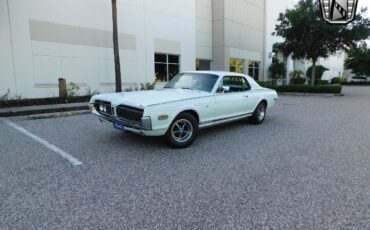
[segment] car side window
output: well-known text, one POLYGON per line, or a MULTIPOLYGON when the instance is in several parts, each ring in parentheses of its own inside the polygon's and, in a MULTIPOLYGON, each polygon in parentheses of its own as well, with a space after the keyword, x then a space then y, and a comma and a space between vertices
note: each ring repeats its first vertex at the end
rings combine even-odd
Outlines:
POLYGON ((223 79, 223 86, 225 87, 229 87, 230 89, 228 93, 242 92, 250 90, 251 88, 248 82, 244 77, 236 76, 225 76, 223 79))

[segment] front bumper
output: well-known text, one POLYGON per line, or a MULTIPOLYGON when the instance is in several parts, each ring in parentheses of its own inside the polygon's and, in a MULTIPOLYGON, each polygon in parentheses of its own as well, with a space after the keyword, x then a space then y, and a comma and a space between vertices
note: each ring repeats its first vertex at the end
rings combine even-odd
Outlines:
POLYGON ((140 127, 138 123, 130 122, 113 116, 100 114, 99 112, 92 110, 92 114, 98 117, 100 121, 107 121, 112 123, 116 121, 118 122, 122 122, 125 128, 125 131, 132 133, 141 135, 146 136, 159 136, 163 135, 163 130, 152 130, 152 126, 151 121, 149 117, 143 117, 140 127))

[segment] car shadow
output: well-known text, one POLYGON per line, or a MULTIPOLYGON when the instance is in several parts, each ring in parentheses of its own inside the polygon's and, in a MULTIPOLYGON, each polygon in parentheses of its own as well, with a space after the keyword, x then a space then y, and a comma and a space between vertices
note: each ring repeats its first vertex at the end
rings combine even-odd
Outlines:
MULTIPOLYGON (((109 139, 109 142, 121 143, 123 147, 134 147, 143 150, 152 152, 152 150, 156 150, 171 149, 176 150, 175 148, 171 148, 167 143, 163 136, 156 137, 144 136, 132 133, 127 132, 123 133, 113 133, 105 138, 109 139)), ((206 143, 211 139, 215 138, 215 134, 219 134, 223 136, 231 135, 231 133, 240 132, 244 131, 246 129, 255 127, 257 126, 253 124, 246 120, 241 120, 233 122, 224 124, 208 128, 199 130, 197 140, 202 139, 202 143, 206 143)), ((273 118, 265 119, 265 123, 262 125, 267 125, 273 118)), ((194 142, 198 144, 198 141, 194 142)))

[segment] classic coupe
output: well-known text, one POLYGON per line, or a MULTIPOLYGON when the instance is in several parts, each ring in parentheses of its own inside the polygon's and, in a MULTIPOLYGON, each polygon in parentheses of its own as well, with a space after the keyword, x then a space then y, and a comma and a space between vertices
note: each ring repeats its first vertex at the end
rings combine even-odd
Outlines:
POLYGON ((161 89, 148 91, 127 92, 92 96, 90 103, 91 112, 99 117, 100 121, 108 121, 112 123, 114 128, 119 130, 147 136, 164 136, 171 146, 177 148, 184 148, 190 146, 196 138, 199 129, 205 128, 247 118, 254 124, 262 124, 265 119, 267 109, 274 105, 278 98, 276 91, 262 87, 249 76, 232 72, 197 71, 180 73, 176 76, 161 89))

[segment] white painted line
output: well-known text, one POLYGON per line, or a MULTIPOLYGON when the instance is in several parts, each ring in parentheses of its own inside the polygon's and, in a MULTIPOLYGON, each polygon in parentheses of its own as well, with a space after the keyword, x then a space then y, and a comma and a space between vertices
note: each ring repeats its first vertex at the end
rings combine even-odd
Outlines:
POLYGON ((43 145, 50 150, 54 152, 63 158, 67 160, 75 166, 81 165, 83 163, 78 160, 71 155, 62 150, 54 145, 31 133, 25 129, 17 125, 9 120, 4 120, 4 122, 13 128, 43 145))

